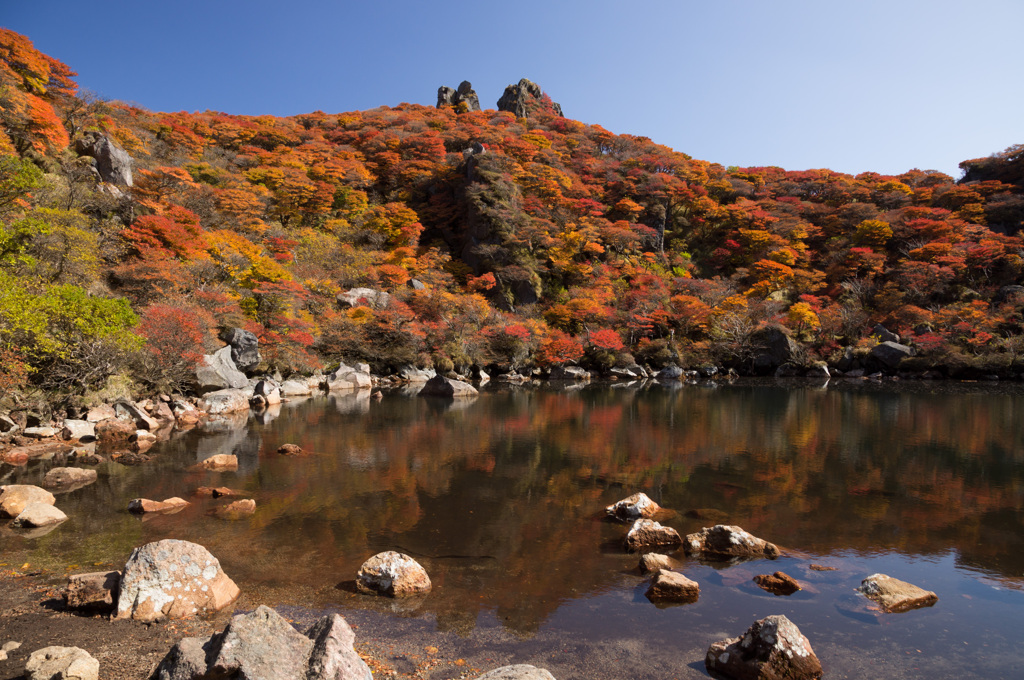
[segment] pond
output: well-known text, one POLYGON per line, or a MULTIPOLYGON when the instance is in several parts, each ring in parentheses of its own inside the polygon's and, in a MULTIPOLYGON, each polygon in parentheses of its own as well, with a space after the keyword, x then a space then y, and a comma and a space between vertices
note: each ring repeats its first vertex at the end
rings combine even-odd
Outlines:
MULTIPOLYGON (((181 432, 152 450, 153 460, 140 467, 100 464, 98 483, 57 497, 70 520, 45 536, 28 539, 5 533, 2 552, 44 567, 90 571, 96 563, 120 567, 134 546, 164 538, 188 539, 208 547, 243 590, 261 590, 271 605, 390 621, 397 632, 411 625, 549 667, 559 679, 706 677, 702 659, 710 642, 740 634, 758 618, 783 613, 809 638, 829 677, 995 678, 1024 676, 1024 450, 1024 391, 1017 386, 841 381, 824 385, 748 380, 696 385, 593 385, 580 389, 490 388, 471 401, 445 402, 394 390, 375 402, 367 392, 294 401, 267 413, 181 432), (648 580, 637 572, 638 557, 622 548, 627 526, 605 520, 603 507, 640 490, 677 514, 664 522, 685 534, 716 523, 735 524, 783 548, 781 558, 732 564, 684 558, 680 570, 702 587, 697 603, 658 608, 643 597, 648 580), (424 600, 409 604, 354 594, 351 584, 362 561, 385 549, 413 555, 429 572, 435 588, 424 600), (894 615, 877 612, 854 590, 863 578, 879 572, 916 584, 939 595, 935 606, 894 615), (254 516, 230 522, 211 513, 222 501, 191 496, 198 486, 229 486, 257 500, 254 516), (192 505, 177 514, 138 518, 125 511, 130 498, 190 498, 192 505), (753 576, 780 569, 805 586, 789 598, 770 595, 753 585, 753 576), (216 453, 235 453, 241 462, 238 472, 195 472, 191 465, 216 453), (274 453, 283 443, 295 443, 315 455, 295 459, 274 453), (835 567, 835 571, 812 571, 811 564, 835 567)), ((3 471, 3 483, 39 483, 52 462, 3 471)))

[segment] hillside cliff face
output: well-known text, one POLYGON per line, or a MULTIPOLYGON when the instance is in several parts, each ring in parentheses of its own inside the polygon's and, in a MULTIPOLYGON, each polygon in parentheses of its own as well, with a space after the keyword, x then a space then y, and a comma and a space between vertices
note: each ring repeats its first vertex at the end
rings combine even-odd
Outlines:
POLYGON ((871 331, 880 323, 917 355, 900 369, 938 367, 947 374, 1016 373, 1024 339, 1021 332, 1024 209, 1016 149, 993 159, 967 162, 965 180, 913 169, 897 176, 721 166, 637 137, 569 119, 529 80, 508 87, 497 110, 475 110, 472 85, 439 95, 439 108, 409 105, 333 114, 319 112, 287 118, 154 112, 120 103, 77 99, 71 69, 37 52, 26 37, 0 30, 0 85, 4 87, 0 145, 0 342, 7 384, 71 384, 83 374, 94 384, 127 367, 126 352, 142 352, 134 379, 155 386, 186 364, 224 327, 244 327, 259 336, 265 369, 309 370, 341 359, 370 362, 380 371, 411 363, 464 372, 475 364, 501 368, 579 364, 598 369, 632 365, 728 366, 750 373, 766 353, 757 340, 768 327, 797 343, 787 363, 855 367, 880 340, 871 331), (104 173, 96 155, 105 144, 130 156, 131 183, 104 173), (390 293, 387 307, 339 306, 337 295, 357 286, 390 293))

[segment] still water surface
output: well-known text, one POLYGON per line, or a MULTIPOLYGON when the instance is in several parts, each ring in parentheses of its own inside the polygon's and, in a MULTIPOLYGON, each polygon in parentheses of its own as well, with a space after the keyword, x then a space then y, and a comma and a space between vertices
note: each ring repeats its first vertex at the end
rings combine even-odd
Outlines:
MULTIPOLYGON (((808 636, 830 677, 1024 678, 1024 428, 1024 390, 938 384, 883 386, 855 382, 815 386, 800 383, 746 381, 717 386, 594 386, 568 391, 533 389, 485 391, 473 401, 450 403, 394 391, 375 403, 364 393, 289 403, 274 412, 181 433, 154 449, 154 461, 138 468, 104 463, 97 484, 57 497, 70 520, 43 538, 4 537, 4 552, 58 568, 104 562, 120 567, 133 547, 164 537, 195 541, 207 547, 244 590, 262 590, 278 605, 377 613, 398 622, 413 618, 437 632, 504 645, 515 656, 546 660, 559 679, 703 677, 703 652, 713 640, 741 634, 758 617, 785 613, 808 636), (697 604, 658 608, 646 600, 636 557, 621 548, 626 526, 603 520, 603 507, 639 490, 678 514, 665 522, 685 534, 715 523, 737 524, 784 549, 782 559, 731 564, 683 559, 683 572, 702 586, 697 604), (352 594, 351 581, 364 559, 388 548, 414 555, 430 573, 435 590, 423 601, 405 604, 352 594), (256 515, 236 522, 210 514, 222 501, 198 499, 180 514, 137 518, 124 511, 131 498, 190 497, 201 485, 230 486, 257 500, 256 515), (936 606, 902 614, 879 614, 854 592, 861 579, 879 571, 938 593, 936 606), (773 597, 752 584, 753 576, 780 569, 806 586, 791 597, 773 597), (216 453, 235 453, 241 461, 236 473, 190 472, 191 464, 216 453), (316 454, 306 458, 281 458, 274 451, 288 441, 316 454), (837 571, 810 571, 811 563, 838 567, 837 571)), ((41 462, 6 474, 2 483, 37 483, 53 463, 41 462)))

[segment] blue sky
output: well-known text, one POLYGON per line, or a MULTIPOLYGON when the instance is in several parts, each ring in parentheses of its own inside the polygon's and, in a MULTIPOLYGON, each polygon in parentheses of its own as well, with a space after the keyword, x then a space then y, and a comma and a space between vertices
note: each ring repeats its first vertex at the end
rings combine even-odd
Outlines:
POLYGON ((1019 0, 691 1, 687 0, 464 2, 282 0, 93 0, 1 0, 0 25, 25 34, 42 50, 79 71, 79 84, 107 98, 134 102, 153 110, 288 115, 320 110, 332 113, 408 102, 434 105, 437 87, 471 80, 485 108, 493 108, 505 86, 525 76, 538 83, 570 117, 617 132, 643 135, 694 157, 728 165, 777 165, 789 169, 828 168, 844 172, 899 173, 911 168, 937 169, 957 177, 959 161, 986 155, 1024 141, 1024 55, 1018 34, 1024 22, 1024 3, 1019 0))

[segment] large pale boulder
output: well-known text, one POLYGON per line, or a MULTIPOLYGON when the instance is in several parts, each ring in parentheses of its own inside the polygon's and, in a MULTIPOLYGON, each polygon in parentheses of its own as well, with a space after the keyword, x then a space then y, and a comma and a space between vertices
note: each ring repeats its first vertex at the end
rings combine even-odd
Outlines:
POLYGON ((64 592, 64 599, 67 606, 71 608, 106 610, 112 609, 117 598, 120 586, 121 572, 117 571, 95 572, 71 575, 68 579, 68 585, 64 592))
POLYGON ((115 618, 128 618, 145 622, 184 618, 221 610, 235 600, 240 592, 237 586, 222 570, 219 561, 202 546, 181 540, 166 539, 135 548, 125 565, 115 618))
POLYGON ((133 186, 132 168, 134 161, 128 153, 115 142, 105 135, 96 131, 86 132, 81 138, 75 140, 74 149, 81 156, 88 156, 95 159, 95 168, 102 181, 121 186, 133 186))
POLYGON ((932 606, 938 599, 936 593, 928 591, 909 583, 888 576, 884 574, 874 574, 864 579, 858 591, 877 603, 887 612, 902 612, 922 607, 932 606))
POLYGON ((641 491, 606 507, 606 512, 608 516, 625 521, 633 521, 639 518, 650 518, 662 510, 659 505, 641 491))
POLYGON ((645 594, 647 598, 653 602, 695 602, 699 597, 700 591, 699 584, 680 573, 661 568, 655 573, 645 594))
POLYGON ((439 375, 435 375, 426 382, 420 392, 421 396, 433 396, 446 398, 465 397, 471 397, 478 395, 478 390, 470 384, 462 381, 446 378, 439 375))
POLYGON ((403 380, 412 384, 420 384, 425 383, 437 375, 433 369, 420 369, 414 366, 407 365, 398 370, 398 376, 403 380))
POLYGON ((248 380, 244 374, 239 371, 232 358, 232 350, 231 346, 226 346, 209 355, 205 355, 201 364, 196 370, 196 380, 199 390, 203 392, 221 390, 230 388, 235 389, 240 389, 248 386, 248 380))
POLYGON ((217 415, 240 412, 249 409, 249 391, 244 389, 224 389, 208 392, 199 400, 199 408, 209 415, 217 415))
POLYGON ((52 505, 45 503, 34 502, 28 504, 18 515, 12 522, 12 526, 20 528, 35 528, 53 525, 67 520, 67 515, 62 511, 52 505))
POLYGON ((743 680, 812 680, 821 677, 823 670, 807 639, 789 619, 781 615, 773 615, 757 621, 741 636, 713 643, 708 649, 704 664, 712 676, 743 680))
POLYGON ((50 646, 33 652, 25 666, 25 680, 97 680, 99 672, 99 662, 84 650, 77 647, 50 646))
POLYGON ((686 555, 701 555, 725 557, 762 558, 776 559, 780 553, 777 546, 754 536, 737 526, 720 524, 712 527, 705 527, 699 532, 687 535, 684 545, 686 555))
POLYGON ((360 306, 367 306, 376 309, 383 309, 389 304, 390 296, 388 293, 367 288, 359 287, 361 288, 353 288, 345 292, 338 293, 336 298, 339 303, 346 306, 354 308, 360 306))
POLYGON ((84 443, 92 441, 96 439, 95 424, 86 420, 67 419, 64 422, 61 433, 64 438, 70 440, 77 440, 84 443))
POLYGON ((13 484, 0 487, 0 516, 12 518, 17 517, 30 503, 40 503, 53 506, 56 498, 48 491, 37 486, 13 484))
POLYGON ((202 469, 213 471, 232 471, 238 469, 238 456, 231 454, 215 454, 199 462, 196 466, 202 469))
POLYGON ((329 375, 326 382, 328 391, 338 391, 368 389, 372 388, 372 380, 369 374, 352 367, 342 364, 338 369, 329 375))
POLYGON ((312 390, 309 386, 306 381, 292 380, 285 380, 280 387, 280 393, 283 397, 306 396, 312 394, 312 390))
POLYGON ((68 491, 80 488, 96 481, 98 477, 97 470, 73 467, 57 467, 49 470, 44 477, 42 484, 44 488, 59 491, 68 491))
POLYGON ((477 680, 556 680, 548 670, 530 665, 526 664, 516 664, 495 669, 477 677, 477 680))
POLYGON ((282 400, 281 397, 280 385, 274 380, 265 379, 257 382, 253 391, 255 396, 259 396, 263 398, 264 403, 269 406, 280 404, 282 400))
POLYGON ((431 588, 431 582, 426 572, 420 564, 407 555, 393 551, 386 551, 373 556, 363 564, 357 574, 356 585, 361 592, 385 595, 393 597, 402 597, 427 593, 431 588))
POLYGON ((342 617, 336 614, 321 618, 303 634, 295 630, 289 622, 272 609, 262 605, 252 612, 234 616, 224 630, 207 638, 185 638, 178 642, 163 659, 151 677, 155 680, 220 680, 224 678, 246 678, 254 680, 372 680, 371 670, 353 649, 354 633, 342 617))
POLYGON ((626 547, 630 550, 637 550, 651 546, 677 546, 683 541, 674 528, 664 526, 654 520, 646 519, 639 519, 634 522, 625 539, 626 547))

